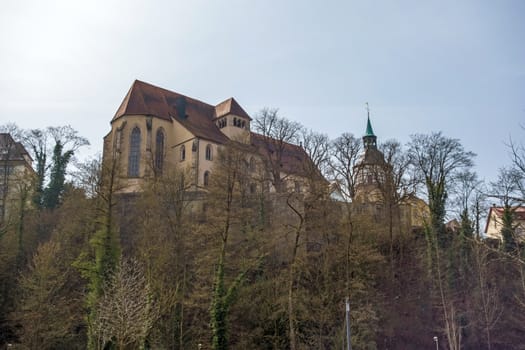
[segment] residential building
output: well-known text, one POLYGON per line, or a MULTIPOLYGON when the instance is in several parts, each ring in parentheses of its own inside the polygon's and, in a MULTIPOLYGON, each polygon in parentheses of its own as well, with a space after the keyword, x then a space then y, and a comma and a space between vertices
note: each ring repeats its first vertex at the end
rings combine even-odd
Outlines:
MULTIPOLYGON (((493 205, 489 210, 488 216, 485 228, 485 237, 488 238, 497 239, 501 241, 503 240, 501 233, 501 230, 503 226, 502 219, 505 207, 500 207, 493 205)), ((521 241, 522 243, 525 239, 525 206, 514 206, 510 208, 513 217, 514 225, 514 233, 516 241, 521 241)))
POLYGON ((8 133, 0 133, 0 225, 8 222, 16 207, 23 201, 29 201, 29 191, 34 171, 32 167, 32 158, 22 144, 14 140, 12 136, 8 133))

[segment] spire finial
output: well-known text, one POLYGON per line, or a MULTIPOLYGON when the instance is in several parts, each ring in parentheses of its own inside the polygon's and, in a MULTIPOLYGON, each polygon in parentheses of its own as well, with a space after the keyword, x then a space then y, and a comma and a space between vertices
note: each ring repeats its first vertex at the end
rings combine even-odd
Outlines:
POLYGON ((370 111, 369 104, 370 103, 366 102, 367 116, 367 124, 365 136, 375 136, 371 125, 370 118, 370 111))

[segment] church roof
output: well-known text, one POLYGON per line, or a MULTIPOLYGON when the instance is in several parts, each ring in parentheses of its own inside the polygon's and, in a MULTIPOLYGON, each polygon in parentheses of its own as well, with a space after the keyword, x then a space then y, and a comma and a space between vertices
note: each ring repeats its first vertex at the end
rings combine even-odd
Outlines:
MULTIPOLYGON (((161 88, 138 80, 135 80, 113 118, 112 122, 125 115, 148 115, 169 121, 175 119, 196 136, 219 143, 224 143, 229 140, 219 129, 213 121, 216 115, 216 107, 203 102, 166 89, 161 88)), ((243 109, 235 102, 230 104, 230 110, 241 110, 243 109)))
POLYGON ((218 104, 215 108, 215 118, 221 117, 225 115, 231 114, 251 120, 251 118, 233 97, 218 104))
MULTIPOLYGON (((288 143, 284 143, 281 161, 282 165, 282 172, 289 174, 304 175, 306 171, 306 162, 311 162, 310 158, 302 147, 288 143)), ((255 146, 261 156, 268 157, 268 152, 264 149, 269 147, 270 153, 273 153, 273 148, 274 146, 272 142, 267 140, 266 136, 251 132, 251 144, 255 146)))
POLYGON ((24 146, 20 142, 16 142, 9 133, 0 133, 0 160, 17 161, 25 161, 24 155, 28 157, 32 160, 30 155, 24 146))

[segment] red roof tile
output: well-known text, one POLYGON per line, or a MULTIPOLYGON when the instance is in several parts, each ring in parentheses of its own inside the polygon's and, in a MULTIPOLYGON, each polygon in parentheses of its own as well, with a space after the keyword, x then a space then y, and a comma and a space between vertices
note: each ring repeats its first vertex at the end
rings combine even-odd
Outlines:
POLYGON ((112 122, 125 115, 149 115, 169 121, 175 119, 196 136, 219 143, 224 143, 229 140, 219 129, 213 121, 215 114, 215 107, 206 103, 138 80, 135 80, 112 120, 112 122))
POLYGON ((30 155, 22 143, 15 141, 9 133, 0 133, 0 160, 23 161, 25 160, 24 156, 28 156, 32 160, 30 155))
MULTIPOLYGON (((520 206, 518 207, 513 207, 512 209, 514 213, 514 219, 517 220, 525 220, 525 208, 524 206, 520 206)), ((491 211, 493 210, 496 216, 501 217, 502 217, 504 209, 503 207, 491 207, 491 211)))
MULTIPOLYGON (((284 143, 283 153, 281 160, 283 172, 290 174, 303 175, 306 171, 306 162, 310 161, 308 156, 303 148, 294 144, 284 143)), ((265 136, 251 132, 251 142, 253 146, 255 146, 259 153, 264 157, 268 157, 267 148, 270 152, 274 151, 272 142, 268 142, 265 136)))
POLYGON ((252 119, 237 102, 233 97, 218 104, 215 108, 215 118, 221 117, 225 115, 232 114, 237 116, 244 117, 250 120, 252 119))

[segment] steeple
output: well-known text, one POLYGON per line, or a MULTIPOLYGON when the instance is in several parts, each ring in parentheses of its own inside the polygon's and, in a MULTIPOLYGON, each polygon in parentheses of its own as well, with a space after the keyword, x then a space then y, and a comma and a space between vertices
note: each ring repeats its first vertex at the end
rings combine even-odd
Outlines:
POLYGON ((365 149, 369 149, 374 148, 374 150, 377 146, 377 138, 374 134, 370 120, 370 111, 369 107, 368 102, 366 103, 367 109, 367 125, 365 134, 363 137, 363 142, 365 149))

